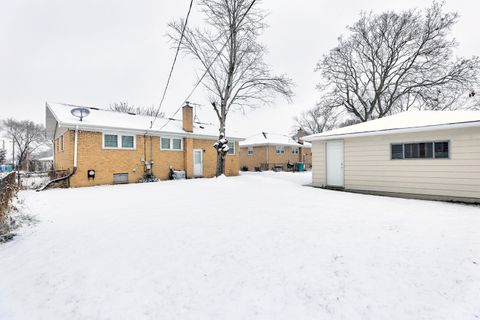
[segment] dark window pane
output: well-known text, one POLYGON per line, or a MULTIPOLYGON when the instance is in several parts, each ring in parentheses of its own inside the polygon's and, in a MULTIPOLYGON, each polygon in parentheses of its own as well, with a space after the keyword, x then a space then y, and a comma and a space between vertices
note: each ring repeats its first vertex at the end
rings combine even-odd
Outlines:
POLYGON ((412 145, 412 157, 413 159, 417 159, 419 156, 419 144, 417 143, 413 144, 412 145))
POLYGON ((403 145, 401 144, 394 144, 392 145, 391 146, 391 158, 394 159, 403 159, 403 145))
POLYGON ((122 148, 134 148, 134 136, 122 136, 122 148))
POLYGON ((109 148, 117 148, 118 146, 118 139, 117 135, 105 134, 104 137, 104 147, 109 148))
POLYGON ((405 143, 404 148, 405 159, 409 159, 413 156, 411 155, 412 153, 412 145, 410 144, 406 144, 405 143))
POLYGON ((422 158, 431 158, 433 157, 432 150, 432 143, 420 143, 419 142, 418 147, 419 153, 418 151, 419 156, 417 157, 422 158))
POLYGON ((435 158, 448 158, 449 156, 449 142, 435 142, 435 158))

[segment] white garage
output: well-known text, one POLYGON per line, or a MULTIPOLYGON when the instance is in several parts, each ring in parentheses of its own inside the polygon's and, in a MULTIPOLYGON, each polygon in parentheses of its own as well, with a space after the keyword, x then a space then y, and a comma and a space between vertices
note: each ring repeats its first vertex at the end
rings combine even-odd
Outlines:
POLYGON ((379 119, 305 137, 304 140, 312 142, 313 164, 313 186, 366 193, 430 199, 475 202, 480 203, 480 111, 410 111, 379 119))

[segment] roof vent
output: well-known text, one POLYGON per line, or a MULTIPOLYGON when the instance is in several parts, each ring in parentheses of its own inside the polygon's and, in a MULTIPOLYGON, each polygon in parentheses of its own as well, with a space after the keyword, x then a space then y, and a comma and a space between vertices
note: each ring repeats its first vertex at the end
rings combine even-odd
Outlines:
POLYGON ((72 115, 80 119, 81 122, 85 116, 86 117, 90 114, 90 110, 88 108, 82 107, 78 107, 73 109, 72 108, 71 113, 72 115))
POLYGON ((89 109, 94 110, 101 110, 99 108, 95 107, 89 107, 89 109))
POLYGON ((136 113, 130 112, 126 112, 130 115, 136 115, 136 113))

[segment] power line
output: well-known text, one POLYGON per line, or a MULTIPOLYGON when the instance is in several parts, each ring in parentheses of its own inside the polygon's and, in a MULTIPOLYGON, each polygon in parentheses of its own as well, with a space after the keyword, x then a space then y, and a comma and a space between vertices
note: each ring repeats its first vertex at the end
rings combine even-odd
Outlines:
POLYGON ((235 27, 235 29, 231 31, 226 41, 218 52, 217 54, 208 66, 205 71, 201 77, 197 82, 187 97, 182 103, 178 109, 175 112, 160 129, 161 130, 171 121, 170 119, 174 117, 180 110, 183 106, 190 98, 194 92, 203 80, 204 78, 207 74, 210 69, 221 54, 229 42, 231 38, 233 33, 241 24, 248 13, 253 6, 256 1, 257 0, 253 0, 235 27))
POLYGON ((166 84, 159 106, 155 114, 153 121, 151 121, 151 124, 150 129, 151 129, 159 114, 168 89, 169 85, 177 59, 180 49, 182 41, 184 37, 184 33, 186 29, 191 11, 193 3, 193 0, 191 0, 190 3, 188 11, 186 17, 184 25, 182 29, 180 40, 178 44, 174 58, 166 84))

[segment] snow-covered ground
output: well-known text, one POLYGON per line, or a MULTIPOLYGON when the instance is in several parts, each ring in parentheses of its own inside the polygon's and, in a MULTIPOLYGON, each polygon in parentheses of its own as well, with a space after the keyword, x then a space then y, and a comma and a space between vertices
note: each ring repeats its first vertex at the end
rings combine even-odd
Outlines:
POLYGON ((463 205, 362 195, 315 189, 308 186, 311 174, 273 173, 246 173, 240 177, 70 189, 59 189, 42 192, 24 191, 20 193, 26 209, 40 220, 37 225, 23 228, 13 241, 0 246, 0 319, 271 319, 480 319, 480 207, 463 205))

